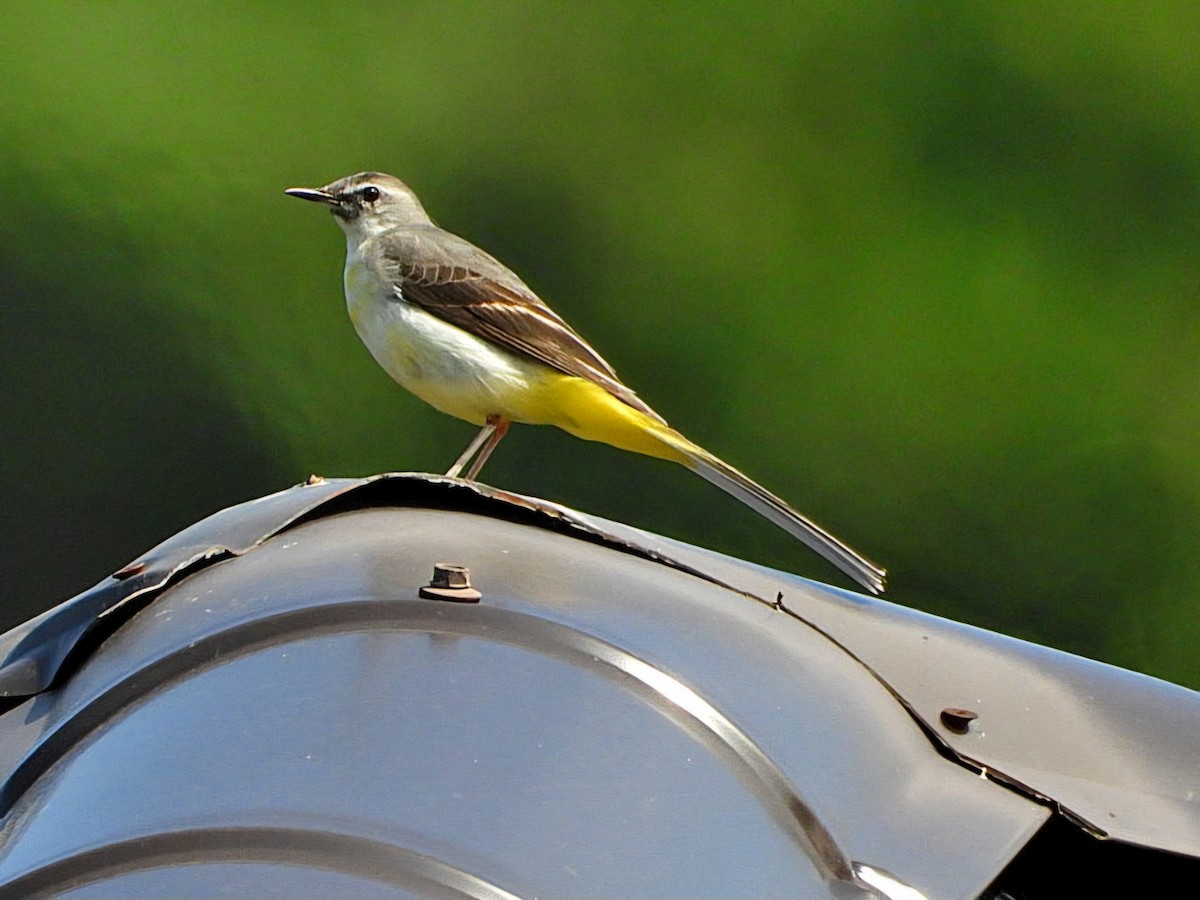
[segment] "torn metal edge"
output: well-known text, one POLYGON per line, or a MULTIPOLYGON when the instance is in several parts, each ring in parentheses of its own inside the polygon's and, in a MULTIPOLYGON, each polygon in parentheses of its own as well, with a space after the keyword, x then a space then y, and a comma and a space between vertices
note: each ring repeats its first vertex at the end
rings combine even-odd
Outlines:
POLYGON ((171 584, 221 560, 238 557, 297 525, 342 512, 375 507, 436 508, 485 514, 570 535, 680 571, 782 613, 821 634, 863 667, 909 714, 941 755, 1035 802, 1053 807, 1096 837, 1106 837, 1104 830, 1027 786, 954 749, 903 695, 866 661, 824 629, 785 604, 781 593, 771 600, 727 582, 658 550, 617 534, 592 517, 559 504, 464 479, 420 473, 393 472, 359 478, 327 479, 317 476, 278 492, 221 510, 174 535, 94 587, 0 636, 0 697, 9 701, 0 711, 25 698, 46 691, 69 674, 99 643, 171 584), (198 543, 188 538, 212 531, 210 538, 242 530, 241 540, 210 540, 198 543))
POLYGON ((0 636, 0 698, 14 701, 48 690, 133 614, 171 584, 215 562, 242 555, 295 525, 346 510, 373 506, 430 507, 469 512, 472 508, 497 517, 571 534, 670 567, 770 607, 774 603, 660 552, 605 529, 598 521, 561 505, 462 479, 418 473, 385 473, 356 479, 327 479, 317 476, 273 494, 221 510, 174 535, 90 589, 0 636))

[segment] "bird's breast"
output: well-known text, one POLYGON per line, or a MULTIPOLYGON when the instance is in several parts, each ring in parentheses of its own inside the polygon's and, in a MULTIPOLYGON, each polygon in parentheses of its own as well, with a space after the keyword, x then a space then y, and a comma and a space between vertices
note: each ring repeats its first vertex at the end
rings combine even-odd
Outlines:
POLYGON ((396 296, 392 282, 373 271, 357 251, 349 252, 343 277, 348 312, 357 334, 381 367, 403 387, 443 412, 480 425, 491 415, 500 414, 516 421, 530 421, 526 408, 541 382, 554 371, 542 363, 509 352, 444 321, 415 304, 396 296))

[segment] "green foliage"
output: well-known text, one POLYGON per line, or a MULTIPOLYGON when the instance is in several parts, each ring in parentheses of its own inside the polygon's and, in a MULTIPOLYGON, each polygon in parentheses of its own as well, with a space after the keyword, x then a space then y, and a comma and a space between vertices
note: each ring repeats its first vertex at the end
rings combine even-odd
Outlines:
MULTIPOLYGON (((586 335, 671 422, 891 568, 895 600, 1198 686, 1197 533, 1200 528, 1200 329, 1200 59, 1193 50, 1200 9, 1190 4, 741 4, 245 3, 178 5, 7 2, 0 37, 1 340, 3 463, 10 492, 3 524, 3 593, 14 621, 75 592, 212 509, 285 486, 308 475, 445 469, 472 433, 396 389, 357 343, 341 305, 342 238, 326 217, 280 193, 371 167, 407 179, 437 219, 501 257, 586 335)), ((790 570, 837 577, 793 542, 686 472, 529 427, 516 430, 489 465, 487 480, 790 570)))

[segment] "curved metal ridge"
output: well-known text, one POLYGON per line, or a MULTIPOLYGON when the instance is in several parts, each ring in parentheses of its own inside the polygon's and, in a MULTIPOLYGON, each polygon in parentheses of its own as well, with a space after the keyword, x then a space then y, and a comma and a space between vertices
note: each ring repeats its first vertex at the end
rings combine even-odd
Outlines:
POLYGON ((432 888, 472 900, 519 900, 519 896, 453 865, 391 843, 338 832, 279 827, 236 827, 183 829, 110 844, 67 857, 14 879, 0 888, 0 900, 35 900, 125 874, 177 864, 260 863, 299 864, 424 893, 432 888))
POLYGON ((189 643, 124 678, 76 710, 19 763, 0 791, 0 816, 7 815, 19 798, 81 739, 102 727, 104 722, 175 680, 278 642, 283 637, 337 633, 371 624, 495 641, 560 660, 616 681, 677 723, 690 728, 697 739, 710 744, 721 758, 736 760, 736 770, 774 820, 793 838, 824 878, 852 883, 854 876, 850 862, 792 782, 743 730, 696 692, 657 666, 605 641, 565 625, 512 610, 486 606, 467 607, 400 599, 384 602, 355 600, 289 611, 251 621, 189 643))
POLYGON ((325 479, 314 475, 308 482, 217 512, 178 533, 92 588, 0 636, 0 698, 24 698, 49 689, 62 675, 70 661, 117 627, 130 615, 175 581, 217 561, 241 555, 293 526, 340 511, 343 504, 362 509, 384 500, 390 505, 465 510, 476 504, 482 513, 566 533, 668 566, 755 601, 772 606, 769 601, 656 550, 607 531, 589 517, 553 503, 459 479, 415 473, 386 473, 358 479, 325 479))
POLYGON ((849 863, 830 834, 784 774, 749 736, 696 692, 670 675, 620 649, 593 638, 587 638, 598 647, 591 651, 594 656, 635 679, 703 726, 729 749, 755 777, 761 789, 757 794, 779 822, 795 836, 799 836, 809 856, 826 879, 852 880, 853 874, 849 863), (599 647, 607 651, 603 657, 599 647))

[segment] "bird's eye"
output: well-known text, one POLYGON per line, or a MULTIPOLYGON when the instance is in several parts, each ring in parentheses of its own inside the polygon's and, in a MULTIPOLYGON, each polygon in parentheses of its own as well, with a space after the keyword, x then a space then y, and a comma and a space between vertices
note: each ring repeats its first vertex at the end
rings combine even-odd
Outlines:
POLYGON ((369 203, 374 203, 380 198, 381 194, 380 190, 374 186, 368 186, 362 189, 361 194, 364 200, 369 203))

